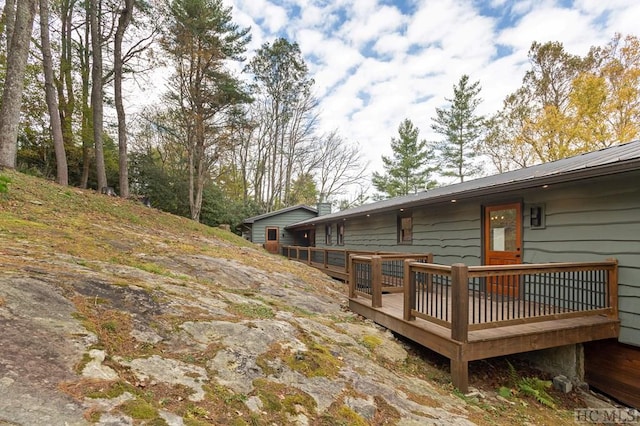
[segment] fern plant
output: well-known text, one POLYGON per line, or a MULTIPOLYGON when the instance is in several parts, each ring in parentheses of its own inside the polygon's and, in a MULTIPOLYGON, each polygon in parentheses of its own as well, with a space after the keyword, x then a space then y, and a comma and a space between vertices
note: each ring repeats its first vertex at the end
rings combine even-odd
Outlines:
POLYGON ((533 398, 540 403, 551 408, 555 408, 555 399, 546 391, 552 386, 552 382, 547 380, 543 380, 536 377, 521 377, 517 372, 512 364, 507 360, 509 371, 509 378, 512 388, 502 387, 498 390, 499 395, 504 397, 521 395, 533 398))

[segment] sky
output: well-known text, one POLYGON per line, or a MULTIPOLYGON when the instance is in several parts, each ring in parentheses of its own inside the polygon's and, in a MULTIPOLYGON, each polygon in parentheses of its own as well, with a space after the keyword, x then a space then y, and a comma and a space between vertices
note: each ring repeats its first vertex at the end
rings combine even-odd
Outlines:
POLYGON ((524 74, 529 68, 527 54, 532 42, 560 41, 569 53, 583 55, 593 46, 605 46, 616 33, 639 35, 640 0, 521 0, 223 0, 224 5, 233 7, 233 21, 242 27, 251 27, 252 41, 246 56, 250 59, 262 44, 283 37, 298 44, 315 84, 314 91, 319 103, 319 132, 337 130, 344 140, 359 144, 371 171, 383 172, 381 155, 391 155, 391 138, 397 137, 399 124, 407 117, 420 129, 420 139, 441 140, 430 128, 436 108, 448 107, 446 98, 453 98, 453 87, 464 73, 469 75, 471 82, 480 81, 482 102, 477 113, 489 115, 499 110, 505 97, 521 85, 524 74))

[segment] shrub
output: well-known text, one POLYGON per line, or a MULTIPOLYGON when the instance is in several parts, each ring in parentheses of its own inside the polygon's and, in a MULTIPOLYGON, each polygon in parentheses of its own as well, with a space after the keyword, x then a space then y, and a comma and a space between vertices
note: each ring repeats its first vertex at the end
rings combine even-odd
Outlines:
POLYGON ((0 194, 2 193, 6 193, 8 190, 8 185, 11 181, 11 179, 6 176, 2 175, 0 175, 0 194))

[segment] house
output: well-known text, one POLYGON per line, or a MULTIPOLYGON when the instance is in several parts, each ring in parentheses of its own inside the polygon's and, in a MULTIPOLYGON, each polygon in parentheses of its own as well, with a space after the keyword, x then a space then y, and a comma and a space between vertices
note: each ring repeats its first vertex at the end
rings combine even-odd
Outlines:
MULTIPOLYGON (((281 225, 299 242, 300 236, 315 230, 316 248, 416 253, 433 253, 433 263, 444 265, 464 264, 470 266, 537 264, 556 264, 560 262, 598 262, 614 258, 617 262, 617 293, 602 296, 616 298, 620 329, 604 341, 606 333, 590 339, 587 330, 572 353, 579 371, 584 357, 585 379, 589 384, 627 404, 640 408, 640 280, 640 140, 565 159, 374 203, 335 213, 281 225)), ((517 299, 521 281, 513 280, 511 286, 501 291, 517 299)), ((353 299, 349 305, 370 313, 377 318, 382 313, 365 310, 353 299)))
POLYGON ((250 241, 262 245, 267 250, 272 253, 278 253, 281 245, 288 245, 307 246, 315 244, 315 236, 313 228, 309 228, 307 232, 301 232, 293 233, 285 229, 286 225, 322 215, 332 212, 330 203, 319 203, 317 208, 304 205, 298 205, 263 214, 245 219, 242 223, 243 236, 250 241))

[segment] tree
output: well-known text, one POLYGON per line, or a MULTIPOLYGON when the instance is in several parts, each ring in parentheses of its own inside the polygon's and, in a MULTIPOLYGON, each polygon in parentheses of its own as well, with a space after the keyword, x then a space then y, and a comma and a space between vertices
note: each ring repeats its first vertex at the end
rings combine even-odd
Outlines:
POLYGON ((434 158, 433 151, 427 144, 426 140, 418 141, 419 131, 408 118, 399 125, 398 131, 399 139, 391 138, 392 157, 382 156, 383 166, 385 170, 384 176, 374 171, 372 181, 375 188, 390 198, 415 193, 423 189, 429 189, 436 186, 436 182, 431 179, 431 174, 438 169, 434 166, 430 166, 434 158))
POLYGON ((266 212, 279 207, 275 201, 281 202, 281 206, 290 205, 291 186, 294 175, 294 168, 300 157, 308 156, 308 148, 316 119, 314 112, 318 103, 311 93, 311 88, 315 81, 308 76, 308 70, 297 43, 292 43, 282 37, 271 43, 264 43, 246 68, 253 73, 255 80, 254 86, 258 100, 256 104, 258 114, 254 121, 260 122, 257 137, 258 144, 257 149, 263 152, 261 156, 262 160, 257 177, 261 180, 254 185, 261 191, 256 195, 264 202, 266 212))
POLYGON ((89 0, 89 20, 91 31, 92 62, 91 81, 91 101, 92 115, 93 137, 95 156, 98 192, 108 186, 104 156, 103 135, 103 74, 102 51, 102 33, 101 14, 98 6, 102 4, 97 0, 89 0))
POLYGON ((503 109, 496 117, 505 117, 509 119, 501 122, 494 120, 493 124, 504 128, 498 131, 495 126, 491 133, 493 147, 504 143, 516 146, 506 151, 516 155, 509 160, 514 163, 522 162, 522 158, 532 158, 533 163, 553 161, 590 150, 580 139, 580 132, 576 126, 578 122, 571 101, 571 93, 576 78, 584 73, 593 71, 594 61, 591 55, 584 58, 567 53, 560 42, 550 42, 543 44, 533 42, 529 52, 529 59, 532 67, 524 76, 522 86, 505 99, 503 109), (496 140, 500 135, 508 137, 503 140, 496 140))
POLYGON ((199 220, 202 206, 203 191, 211 169, 233 140, 223 136, 223 129, 228 123, 228 112, 236 105, 250 100, 240 81, 227 70, 225 62, 231 60, 240 61, 250 39, 249 28, 241 29, 232 22, 231 7, 224 7, 221 0, 173 0, 169 6, 169 24, 161 41, 163 47, 170 56, 175 66, 175 71, 170 81, 171 90, 167 97, 179 115, 188 157, 189 183, 189 202, 192 220, 199 220))
POLYGON ((317 139, 317 147, 313 150, 315 154, 311 166, 315 171, 319 184, 320 202, 324 202, 340 195, 344 195, 350 187, 361 185, 364 181, 368 164, 362 164, 363 155, 359 146, 348 143, 339 136, 336 130, 317 139))
POLYGON ((119 182, 120 196, 126 199, 129 195, 128 167, 127 148, 127 140, 126 117, 122 97, 123 67, 123 63, 122 44, 125 32, 131 21, 133 14, 134 0, 125 0, 124 8, 120 11, 114 42, 114 99, 117 113, 118 127, 119 167, 119 182))
POLYGON ((45 95, 49 113, 51 130, 56 159, 57 182, 62 185, 68 185, 68 168, 63 136, 61 120, 59 114, 58 103, 56 89, 54 80, 53 65, 49 33, 49 15, 48 0, 39 0, 40 12, 41 48, 43 56, 43 69, 45 77, 45 95))
MULTIPOLYGON (((25 0, 17 2, 15 13, 15 22, 7 22, 7 29, 14 28, 7 38, 10 43, 7 54, 7 66, 0 108, 0 167, 16 168, 17 142, 24 77, 28 57, 31 34, 37 4, 37 0, 25 0)), ((12 6, 8 1, 5 9, 12 6)), ((6 16, 12 16, 12 13, 5 13, 6 16)))
POLYGON ((441 172, 443 176, 454 177, 462 182, 468 177, 477 176, 483 168, 476 161, 479 154, 478 146, 483 127, 484 117, 476 114, 476 110, 482 101, 478 96, 481 90, 479 81, 470 84, 468 75, 463 75, 460 79, 457 86, 453 86, 454 94, 453 99, 444 99, 451 104, 448 108, 436 108, 436 117, 432 119, 433 123, 431 127, 435 132, 445 137, 437 146, 440 152, 441 172))
POLYGON ((500 170, 555 160, 632 140, 640 136, 640 40, 634 36, 623 37, 618 34, 604 47, 592 47, 585 57, 569 54, 559 42, 533 43, 529 52, 531 68, 525 75, 522 87, 506 97, 502 110, 492 117, 484 142, 483 149, 500 170))
POLYGON ((302 174, 293 180, 291 187, 290 202, 291 205, 296 205, 300 204, 309 205, 315 205, 318 200, 318 192, 313 177, 309 174, 302 174))
POLYGON ((581 92, 576 93, 572 100, 577 108, 585 108, 588 113, 589 120, 584 120, 590 125, 587 129, 594 129, 591 133, 587 132, 587 137, 591 137, 597 148, 603 148, 612 144, 628 142, 637 138, 640 134, 640 38, 630 35, 623 38, 620 34, 616 34, 608 45, 603 48, 594 48, 591 52, 598 62, 598 76, 589 75, 583 78, 585 84, 581 86, 576 84, 576 88, 582 88, 581 92), (586 84, 595 84, 595 90, 586 84), (594 103, 594 97, 601 102, 594 103))
POLYGON ((525 145, 510 142, 516 140, 516 136, 511 133, 518 126, 511 124, 513 120, 518 121, 521 115, 515 113, 516 119, 509 114, 515 111, 505 108, 494 115, 485 121, 485 132, 481 147, 482 153, 487 155, 498 172, 502 173, 513 170, 526 167, 535 164, 535 160, 531 149, 525 145))

